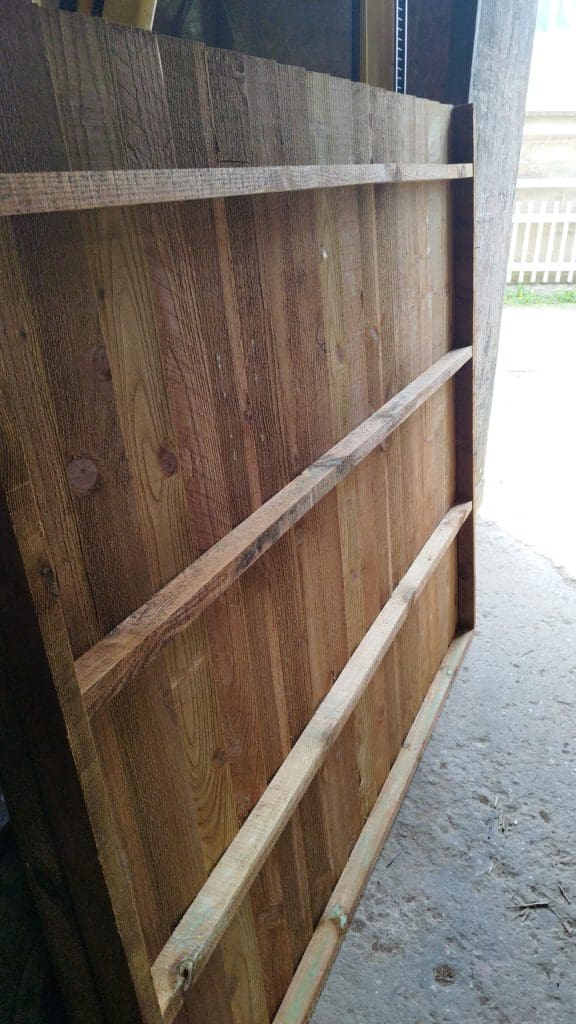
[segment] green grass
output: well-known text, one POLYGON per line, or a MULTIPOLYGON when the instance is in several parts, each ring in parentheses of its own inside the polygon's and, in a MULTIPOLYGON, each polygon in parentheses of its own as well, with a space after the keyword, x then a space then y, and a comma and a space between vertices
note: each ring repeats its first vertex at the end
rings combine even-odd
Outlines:
POLYGON ((541 286, 527 286, 523 284, 508 286, 505 291, 504 303, 508 306, 532 306, 555 305, 565 305, 576 304, 576 288, 559 288, 555 287, 549 288, 541 286))

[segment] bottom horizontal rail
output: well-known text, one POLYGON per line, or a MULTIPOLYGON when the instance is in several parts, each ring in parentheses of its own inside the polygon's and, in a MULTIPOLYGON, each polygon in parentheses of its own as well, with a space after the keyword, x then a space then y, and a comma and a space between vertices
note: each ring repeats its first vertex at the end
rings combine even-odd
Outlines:
POLYGON ((452 641, 404 743, 362 831, 301 961, 272 1024, 306 1024, 311 1016, 365 886, 391 828, 448 695, 453 679, 461 664, 473 636, 472 630, 458 636, 452 641))
POLYGON ((152 966, 152 976, 164 1020, 172 1020, 181 1005, 183 992, 197 978, 225 931, 274 845, 357 705, 368 684, 406 619, 411 608, 456 538, 472 507, 470 502, 451 507, 427 541, 356 649, 240 830, 219 861, 152 966))

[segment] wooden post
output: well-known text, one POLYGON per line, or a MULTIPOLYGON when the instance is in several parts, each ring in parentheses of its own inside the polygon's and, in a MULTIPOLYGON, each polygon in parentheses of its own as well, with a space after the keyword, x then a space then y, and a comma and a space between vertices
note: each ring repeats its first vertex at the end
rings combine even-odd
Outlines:
MULTIPOLYGON (((454 378, 456 449, 456 501, 473 500, 475 483, 474 474, 474 421, 475 417, 474 382, 474 178, 452 184, 453 268, 453 348, 472 346, 472 359, 465 364, 454 378)), ((474 566, 475 544, 475 520, 474 511, 458 536, 459 628, 469 630, 475 626, 475 587, 474 566)), ((451 128, 451 156, 467 154, 467 160, 474 161, 474 117, 472 104, 454 107, 451 128)))
POLYGON ((496 362, 525 104, 537 7, 535 0, 449 0, 410 0, 408 44, 408 91, 412 94, 446 103, 459 104, 471 101, 476 105, 477 158, 475 165, 477 218, 476 239, 476 274, 482 285, 476 296, 477 335, 475 379, 476 405, 476 491, 480 498, 482 493, 484 465, 496 362))

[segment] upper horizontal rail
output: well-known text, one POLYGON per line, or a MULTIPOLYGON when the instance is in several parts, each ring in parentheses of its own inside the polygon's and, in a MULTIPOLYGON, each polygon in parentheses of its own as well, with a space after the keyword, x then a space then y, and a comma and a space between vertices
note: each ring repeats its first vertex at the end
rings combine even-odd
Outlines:
POLYGON ((181 169, 161 169, 1 173, 0 178, 0 216, 7 216, 228 197, 244 195, 383 183, 443 180, 472 177, 472 164, 461 163, 447 164, 388 163, 381 164, 290 165, 263 167, 216 167, 181 169))
POLYGON ((469 502, 450 508, 415 559, 321 703, 249 816, 211 873, 208 879, 179 923, 153 965, 152 976, 164 1020, 172 1020, 181 1005, 181 994, 200 974, 273 847, 350 717, 420 594, 451 546, 473 506, 469 502))
POLYGON ((384 440, 471 358, 471 347, 451 350, 242 522, 79 658, 75 664, 79 685, 89 714, 93 714, 118 692, 141 666, 156 656, 169 640, 188 625, 235 580, 239 578, 263 553, 384 440))

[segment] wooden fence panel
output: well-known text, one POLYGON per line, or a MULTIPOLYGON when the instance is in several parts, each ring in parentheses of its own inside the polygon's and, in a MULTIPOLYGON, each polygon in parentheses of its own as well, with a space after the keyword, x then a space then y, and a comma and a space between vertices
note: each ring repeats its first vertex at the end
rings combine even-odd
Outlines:
MULTIPOLYGON (((113 988, 123 986, 123 1020, 267 1024, 275 1017, 362 830, 382 801, 382 789, 422 706, 413 757, 398 760, 402 792, 440 704, 426 693, 443 694, 455 633, 473 628, 472 403, 473 120, 470 108, 453 108, 231 53, 6 0, 0 9, 2 126, 0 137, 1 318, 1 481, 36 620, 37 643, 72 752, 65 766, 86 805, 76 827, 101 866, 92 896, 100 909, 100 935, 86 939, 81 961, 92 965, 104 1019, 117 1020, 113 988), (113 972, 97 962, 108 932, 119 959, 113 972)), ((66 860, 59 868, 73 892, 79 883, 66 860)), ((79 933, 87 929, 85 901, 78 900, 79 933)))
POLYGON ((569 200, 529 200, 518 198, 514 214, 507 278, 508 284, 547 284, 574 283, 576 276, 576 202, 569 200))

